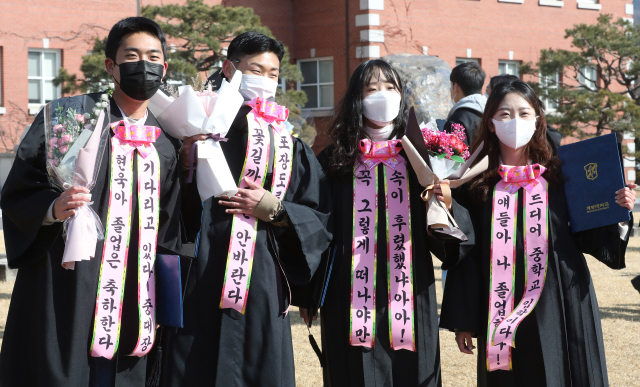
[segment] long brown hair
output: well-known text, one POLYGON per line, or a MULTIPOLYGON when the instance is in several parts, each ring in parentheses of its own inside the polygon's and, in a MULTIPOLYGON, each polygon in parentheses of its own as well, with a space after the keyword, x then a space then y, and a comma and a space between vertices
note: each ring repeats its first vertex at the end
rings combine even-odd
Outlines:
POLYGON ((539 163, 548 169, 543 175, 552 187, 560 184, 562 180, 560 166, 560 160, 554 154, 546 136, 547 124, 537 96, 530 86, 520 80, 498 84, 492 92, 488 99, 481 122, 474 137, 471 154, 484 142, 483 148, 476 160, 476 163, 489 155, 489 167, 485 172, 474 179, 470 184, 471 195, 480 202, 485 201, 489 193, 500 180, 500 176, 497 171, 500 163, 500 142, 495 132, 490 130, 494 128, 492 120, 502 101, 508 94, 515 93, 524 98, 533 108, 537 117, 536 124, 536 130, 531 140, 524 148, 524 156, 533 163, 539 163))

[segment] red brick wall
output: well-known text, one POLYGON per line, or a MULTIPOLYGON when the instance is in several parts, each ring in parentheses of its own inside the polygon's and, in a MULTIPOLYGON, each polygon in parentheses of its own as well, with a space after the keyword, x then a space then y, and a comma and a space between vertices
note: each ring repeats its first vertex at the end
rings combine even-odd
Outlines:
POLYGON ((0 10, 0 47, 2 47, 2 105, 7 109, 6 114, 0 117, 0 124, 5 123, 11 112, 11 101, 26 111, 28 107, 28 49, 33 48, 43 48, 43 38, 49 37, 49 48, 62 50, 61 65, 68 69, 70 73, 78 73, 82 55, 93 47, 93 37, 97 35, 105 36, 112 25, 123 17, 136 14, 136 2, 128 0, 76 0, 72 2, 56 0, 39 1, 29 0, 4 2, 0 10), (71 38, 77 34, 77 38, 71 38))
MULTIPOLYGON (((601 0, 602 11, 578 9, 575 0, 565 0, 562 8, 540 6, 538 0, 525 0, 523 4, 506 3, 495 0, 384 0, 384 10, 360 10, 360 0, 206 0, 205 4, 218 4, 252 7, 278 39, 282 40, 290 49, 293 60, 311 58, 311 49, 315 49, 315 57, 334 57, 334 101, 338 102, 346 90, 348 77, 364 58, 356 58, 356 47, 370 45, 380 46, 381 55, 403 53, 422 54, 422 46, 428 46, 428 55, 437 55, 454 67, 456 57, 467 57, 467 49, 472 49, 472 58, 479 58, 488 78, 498 74, 498 60, 509 60, 509 51, 513 51, 513 60, 536 62, 541 48, 570 48, 570 42, 564 39, 565 30, 577 23, 594 23, 600 13, 610 13, 616 17, 632 17, 625 14, 625 5, 632 0, 601 0), (366 29, 385 30, 385 43, 360 42, 360 31, 366 29), (380 26, 355 27, 355 16, 368 13, 380 15, 380 26), (348 20, 349 26, 348 50, 346 24, 348 20)), ((63 49, 62 65, 71 73, 79 73, 80 57, 93 47, 91 37, 96 34, 104 36, 116 21, 136 14, 136 2, 132 0, 70 1, 23 0, 6 2, 0 11, 0 45, 3 51, 2 85, 3 103, 8 110, 10 100, 26 110, 28 103, 27 76, 27 52, 29 48, 42 48, 42 37, 50 36, 50 48, 63 49), (78 38, 69 41, 53 38, 57 36, 69 37, 69 31, 79 31, 83 23, 101 26, 105 29, 88 30, 78 38)), ((329 142, 325 132, 331 119, 315 118, 319 135, 314 147, 318 151, 329 142)), ((141 0, 142 5, 180 3, 185 0, 141 0)), ((0 125, 5 117, 0 116, 0 125)))

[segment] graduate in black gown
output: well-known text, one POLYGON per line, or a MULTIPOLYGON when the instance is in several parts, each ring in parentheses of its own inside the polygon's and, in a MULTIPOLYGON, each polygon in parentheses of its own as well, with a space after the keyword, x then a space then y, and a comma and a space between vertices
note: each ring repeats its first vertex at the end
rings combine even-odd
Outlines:
MULTIPOLYGON (((132 195, 132 223, 126 274, 119 349, 112 361, 102 357, 90 357, 90 350, 103 248, 103 241, 98 241, 93 259, 76 262, 74 270, 65 270, 61 265, 65 244, 62 233, 62 220, 74 215, 75 209, 90 200, 78 193, 89 192, 83 187, 72 187, 64 191, 50 181, 46 168, 44 109, 36 117, 18 149, 14 163, 2 192, 1 203, 7 255, 9 266, 18 270, 7 320, 0 358, 0 386, 80 386, 144 386, 147 362, 146 357, 129 356, 138 340, 138 195, 132 195)), ((142 125, 159 126, 154 116, 146 109, 148 101, 157 89, 166 70, 166 40, 158 24, 144 18, 127 18, 115 24, 109 35, 106 50, 106 67, 116 83, 113 98, 109 98, 111 116, 105 118, 112 122, 125 121, 142 125)), ((178 156, 179 142, 161 132, 154 145, 160 161, 160 184, 158 245, 173 250, 180 249, 180 188, 178 156)), ((106 226, 109 207, 111 172, 111 142, 106 145, 95 187, 91 191, 92 207, 106 226)), ((105 94, 95 93, 60 99, 54 104, 90 112, 105 94)), ((135 163, 133 181, 138 181, 135 163)), ((109 139, 114 133, 109 129, 109 139)))
MULTIPOLYGON (((363 173, 355 170, 363 153, 360 140, 401 146, 394 141, 404 135, 408 112, 401 79, 390 65, 380 60, 371 60, 361 64, 352 75, 346 95, 337 109, 338 114, 334 122, 332 135, 333 143, 320 154, 319 158, 330 178, 324 190, 330 190, 332 202, 333 262, 321 316, 323 354, 325 358, 324 379, 325 386, 375 387, 390 386, 441 386, 437 306, 433 263, 430 252, 440 245, 428 236, 426 228, 426 207, 420 196, 422 189, 410 164, 406 161, 407 179, 398 184, 388 184, 389 201, 397 194, 406 195, 410 208, 409 231, 411 246, 404 250, 387 237, 388 228, 398 228, 387 223, 397 224, 395 216, 388 216, 385 204, 385 172, 393 175, 394 171, 381 162, 376 167, 378 174, 378 206, 377 223, 372 216, 362 220, 359 212, 357 227, 366 222, 368 230, 377 230, 377 254, 375 268, 375 316, 373 323, 372 345, 360 346, 364 331, 356 327, 352 336, 352 326, 359 324, 351 314, 353 269, 352 264, 354 260, 354 177, 363 173), (390 343, 388 286, 389 282, 389 269, 403 267, 412 271, 412 283, 406 287, 407 293, 413 296, 413 310, 414 348, 408 349, 392 348, 390 343), (389 259, 388 246, 392 246, 393 257, 389 259)), ((364 288, 354 288, 352 297, 365 296, 364 288)), ((407 320, 405 334, 410 337, 411 321, 407 320)), ((356 252, 363 255, 366 251, 365 247, 356 247, 356 252)), ((307 310, 301 309, 302 318, 307 318, 307 310)), ((405 153, 401 151, 398 156, 407 161, 405 153)), ((364 173, 373 177, 375 169, 364 173)), ((368 272, 373 281, 373 275, 372 265, 368 272)), ((370 248, 376 245, 369 239, 370 248)))
MULTIPOLYGON (((242 106, 226 137, 228 141, 219 143, 234 179, 237 183, 245 175, 252 189, 240 189, 237 196, 208 199, 201 204, 195 179, 185 187, 187 198, 183 213, 188 234, 198 234, 197 252, 191 269, 184 300, 184 328, 173 332, 166 331, 163 346, 162 386, 295 386, 294 361, 289 316, 284 314, 290 300, 287 282, 300 285, 308 283, 319 265, 322 252, 328 247, 331 237, 325 226, 330 215, 320 207, 325 178, 320 165, 311 150, 303 141, 294 137, 292 145, 290 182, 282 200, 271 193, 273 179, 281 177, 283 156, 274 156, 275 150, 280 151, 281 141, 275 141, 283 132, 276 131, 274 125, 282 125, 281 117, 268 126, 260 126, 261 133, 270 137, 270 146, 258 155, 251 152, 251 161, 268 162, 266 170, 258 170, 258 176, 265 175, 263 188, 252 180, 256 175, 243 172, 247 157, 248 140, 257 145, 254 138, 255 117, 261 113, 249 106, 242 106), (258 222, 248 293, 232 284, 238 277, 225 280, 228 262, 233 263, 230 245, 234 215, 249 214, 258 222), (221 309, 221 296, 239 296, 240 306, 246 297, 244 313, 232 308, 221 309)), ((276 91, 280 64, 284 51, 282 43, 261 34, 250 32, 239 35, 231 43, 222 69, 226 78, 230 80, 235 71, 241 71, 243 79, 240 91, 247 103, 271 104, 276 91)), ((186 138, 181 159, 186 165, 191 144, 204 136, 186 138)), ((236 225, 233 237, 238 235, 236 225)))
MULTIPOLYGON (((546 138, 546 123, 536 95, 526 83, 517 80, 497 85, 489 98, 474 149, 484 140, 484 147, 478 159, 488 154, 490 162, 488 171, 454 192, 453 216, 470 240, 458 246, 448 245, 447 262, 457 262, 448 273, 441 314, 440 326, 456 332, 456 340, 461 352, 473 355, 472 337, 478 337, 478 386, 515 387, 600 387, 609 385, 597 299, 584 254, 590 254, 612 269, 625 268, 625 254, 631 222, 571 233, 559 158, 552 155, 552 149, 546 138), (510 216, 498 196, 502 173, 514 166, 533 172, 537 180, 533 187, 541 187, 545 183, 537 176, 535 163, 547 169, 540 175, 548 184, 548 241, 541 246, 548 245, 548 262, 545 269, 535 269, 539 257, 531 247, 527 247, 528 262, 533 271, 528 273, 529 280, 544 279, 538 300, 517 326, 516 348, 511 348, 512 369, 508 371, 508 362, 503 358, 501 364, 507 368, 488 371, 487 333, 489 325, 489 294, 493 294, 491 304, 499 308, 506 293, 499 293, 500 284, 493 289, 491 276, 508 269, 502 256, 494 263, 491 252, 505 236, 498 226, 492 236, 492 214, 503 219, 510 216), (505 136, 505 128, 516 117, 516 137, 505 136), (493 213, 492 205, 500 209, 493 213)), ((537 211, 523 211, 523 205, 541 205, 525 198, 535 198, 527 192, 533 180, 526 180, 523 185, 513 187, 510 204, 517 221, 511 220, 517 231, 509 235, 515 242, 513 285, 513 308, 530 295, 525 296, 525 282, 529 293, 534 287, 525 278, 526 273, 524 238, 535 238, 537 211), (523 218, 528 227, 523 232, 523 218)), ((611 191, 611 200, 631 210, 635 201, 634 184, 617 192, 611 191)), ((501 333, 508 335, 512 330, 500 324, 501 333)), ((495 323, 514 316, 505 313, 495 323)), ((493 339, 496 348, 501 341, 493 339)))

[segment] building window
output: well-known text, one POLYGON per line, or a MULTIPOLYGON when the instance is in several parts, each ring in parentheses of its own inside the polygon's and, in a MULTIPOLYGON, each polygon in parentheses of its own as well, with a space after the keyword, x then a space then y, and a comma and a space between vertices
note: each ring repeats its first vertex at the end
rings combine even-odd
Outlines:
POLYGON ((307 97, 307 102, 303 108, 308 109, 325 109, 334 107, 334 81, 333 58, 318 58, 316 59, 306 59, 298 61, 298 65, 302 73, 304 80, 298 84, 298 89, 304 91, 307 97))
POLYGON ((28 54, 28 88, 29 104, 43 105, 60 97, 60 87, 53 86, 53 79, 57 76, 60 65, 60 52, 56 50, 30 50, 28 54))
POLYGON ((457 66, 464 63, 473 62, 478 63, 480 66, 480 59, 476 58, 456 58, 456 66, 457 66))
POLYGON ((521 62, 517 61, 499 61, 499 75, 513 75, 519 77, 519 73, 518 68, 521 62))
MULTIPOLYGON (((544 76, 540 75, 540 86, 544 89, 557 89, 560 81, 560 76, 557 71, 554 75, 544 76)), ((543 95, 541 99, 546 107, 546 111, 553 111, 557 110, 558 106, 558 102, 550 98, 543 95)))
POLYGON ((600 1, 596 0, 577 0, 577 7, 580 9, 597 10, 601 10, 602 5, 601 7, 600 1))
POLYGON ((593 90, 596 88, 597 78, 597 70, 595 66, 582 66, 578 75, 578 79, 580 86, 589 89, 593 90))

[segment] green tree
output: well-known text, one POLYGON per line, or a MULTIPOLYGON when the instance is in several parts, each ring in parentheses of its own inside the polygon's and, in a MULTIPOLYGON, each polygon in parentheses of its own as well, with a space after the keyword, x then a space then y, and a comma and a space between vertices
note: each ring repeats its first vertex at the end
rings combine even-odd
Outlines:
POLYGON ((94 37, 94 47, 89 54, 82 56, 82 62, 80 69, 84 77, 82 79, 75 74, 71 74, 64 68, 60 68, 58 76, 53 81, 55 86, 62 85, 62 94, 74 94, 78 92, 86 93, 99 91, 107 87, 108 83, 113 82, 111 75, 105 70, 105 51, 107 38, 94 37))
MULTIPOLYGON (((141 12, 142 16, 155 20, 160 25, 170 42, 170 49, 168 55, 169 66, 167 79, 180 81, 185 83, 197 74, 203 72, 210 74, 212 70, 217 68, 226 57, 226 48, 235 36, 247 31, 255 31, 274 38, 268 27, 261 25, 259 16, 255 14, 251 8, 243 7, 228 7, 221 5, 205 5, 202 0, 187 0, 186 4, 168 4, 160 6, 144 6, 141 12)), ((290 63, 290 54, 285 46, 285 55, 281 64, 280 76, 288 82, 298 82, 302 80, 301 72, 296 65, 290 63)), ((306 103, 306 96, 303 92, 295 90, 287 90, 286 93, 278 92, 277 101, 293 110, 299 105, 306 103)))
MULTIPOLYGON (((546 115, 549 124, 556 125, 563 134, 583 138, 595 135, 602 135, 604 130, 614 132, 620 137, 626 133, 636 137, 636 149, 640 149, 638 142, 640 115, 640 30, 629 22, 622 19, 614 21, 612 15, 600 15, 596 24, 578 24, 566 30, 565 38, 572 41, 572 50, 554 49, 542 49, 538 64, 526 63, 520 67, 521 74, 528 74, 538 79, 538 82, 529 82, 541 97, 556 107, 556 112, 546 115)), ((635 156, 640 156, 638 151, 635 156)))
MULTIPOLYGON (((226 48, 235 36, 247 31, 255 31, 274 38, 268 27, 261 25, 259 17, 251 8, 241 7, 226 7, 222 5, 207 6, 202 0, 187 0, 186 5, 170 4, 159 6, 144 6, 141 11, 142 16, 155 20, 163 30, 169 42, 169 51, 167 55, 168 71, 164 81, 176 81, 186 84, 203 73, 210 74, 225 60, 226 48)), ((62 93, 67 94, 101 90, 112 80, 104 67, 106 39, 95 37, 93 52, 82 57, 81 69, 84 79, 74 74, 69 74, 66 69, 61 68, 58 76, 54 81, 55 86, 62 85, 62 93)), ((304 139, 308 144, 312 144, 316 134, 315 129, 302 118, 300 107, 308 101, 304 92, 288 88, 285 93, 279 88, 276 95, 276 101, 290 109, 290 121, 294 126, 294 134, 304 139)), ((290 64, 289 48, 285 47, 285 54, 281 64, 280 77, 290 84, 302 81, 302 75, 296 64, 290 64)))

